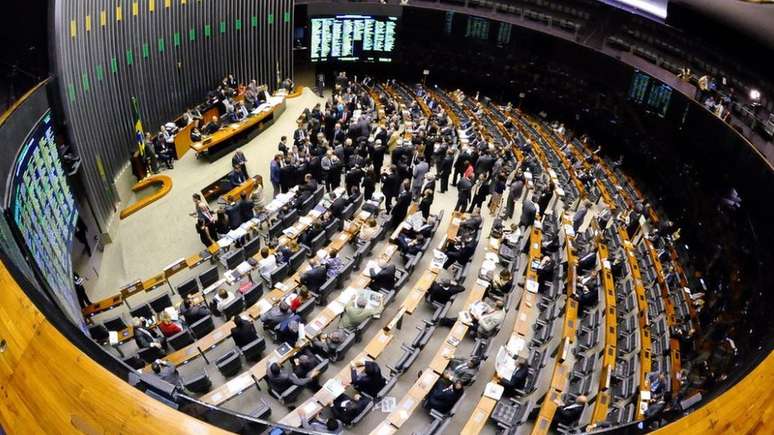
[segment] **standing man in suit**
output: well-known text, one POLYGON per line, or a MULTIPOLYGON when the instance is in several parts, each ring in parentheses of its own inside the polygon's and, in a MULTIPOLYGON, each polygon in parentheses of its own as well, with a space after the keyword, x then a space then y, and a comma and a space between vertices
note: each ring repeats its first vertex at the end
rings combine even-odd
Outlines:
POLYGON ((277 196, 281 189, 280 183, 281 175, 280 176, 281 168, 281 163, 282 155, 278 153, 270 163, 270 180, 272 184, 273 188, 273 198, 277 196))
POLYGON ((455 206, 455 211, 464 212, 468 204, 470 197, 472 186, 472 184, 470 180, 467 176, 463 175, 457 184, 458 194, 458 200, 455 206))
POLYGON ((424 156, 420 155, 417 158, 417 162, 413 169, 412 188, 412 199, 416 200, 419 196, 421 192, 421 187, 424 180, 425 175, 429 170, 429 165, 425 160, 424 156))
POLYGON ((247 160, 244 154, 241 150, 237 150, 232 158, 232 166, 238 165, 241 169, 245 177, 249 177, 246 168, 246 164, 247 160))
POLYGON ((234 164, 233 169, 229 176, 229 180, 231 184, 232 188, 238 187, 240 185, 247 179, 246 175, 242 171, 242 167, 238 164, 234 164))
POLYGON ((441 193, 445 193, 448 189, 448 184, 451 173, 453 167, 454 157, 454 150, 449 149, 443 158, 440 163, 439 174, 441 182, 440 191, 441 193))
POLYGON ((392 207, 392 200, 398 195, 401 183, 401 179, 396 166, 392 164, 390 168, 387 172, 381 174, 382 188, 382 192, 385 197, 385 203, 386 211, 390 214, 392 207))
POLYGON ((524 184, 523 176, 517 174, 514 179, 510 186, 506 206, 506 218, 510 220, 513 216, 515 205, 516 200, 520 198, 523 190, 524 184))

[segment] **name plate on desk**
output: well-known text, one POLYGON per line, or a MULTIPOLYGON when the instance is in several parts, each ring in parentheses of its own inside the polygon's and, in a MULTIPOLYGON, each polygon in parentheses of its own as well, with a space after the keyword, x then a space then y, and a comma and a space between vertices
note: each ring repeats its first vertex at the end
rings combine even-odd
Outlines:
POLYGON ((137 280, 123 287, 120 291, 122 298, 126 299, 128 297, 142 290, 143 288, 143 283, 141 280, 137 280))

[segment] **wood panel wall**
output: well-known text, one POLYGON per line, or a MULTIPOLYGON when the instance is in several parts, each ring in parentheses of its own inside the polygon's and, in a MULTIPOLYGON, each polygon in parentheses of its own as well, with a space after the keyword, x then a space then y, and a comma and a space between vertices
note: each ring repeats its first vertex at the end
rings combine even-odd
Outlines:
POLYGON ((96 434, 115 433, 143 435, 148 434, 225 434, 226 432, 170 408, 130 386, 95 362, 68 341, 43 315, 34 305, 11 276, 4 264, 0 263, 0 342, 5 341, 0 350, 0 425, 7 434, 75 433, 96 434))

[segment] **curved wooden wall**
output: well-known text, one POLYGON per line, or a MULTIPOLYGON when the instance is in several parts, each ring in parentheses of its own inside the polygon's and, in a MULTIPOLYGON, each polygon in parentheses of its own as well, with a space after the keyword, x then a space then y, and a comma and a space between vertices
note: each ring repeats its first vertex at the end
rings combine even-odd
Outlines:
POLYGON ((180 434, 226 434, 222 430, 176 411, 145 395, 105 369, 74 346, 50 323, 28 298, 9 273, 4 264, 0 263, 0 344, 0 408, 0 425, 6 433, 81 433, 92 434, 115 433, 144 435, 149 433, 180 434))
POLYGON ((769 434, 774 433, 774 378, 774 351, 748 375, 730 389, 712 401, 683 418, 655 432, 657 434, 681 435, 688 434, 769 434))

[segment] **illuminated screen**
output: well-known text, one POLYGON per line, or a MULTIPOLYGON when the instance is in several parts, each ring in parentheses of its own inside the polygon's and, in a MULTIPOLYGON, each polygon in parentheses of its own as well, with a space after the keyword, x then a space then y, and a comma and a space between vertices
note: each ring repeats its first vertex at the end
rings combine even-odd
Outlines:
POLYGON ((666 115, 671 99, 672 91, 671 87, 662 83, 646 74, 635 71, 630 86, 628 94, 628 98, 637 103, 648 107, 656 112, 659 116, 663 117, 666 115))
POLYGON ((399 18, 392 16, 349 15, 338 15, 329 17, 311 17, 311 48, 310 53, 312 62, 323 62, 335 60, 342 61, 392 62, 392 53, 395 48, 399 18))
POLYGON ((80 309, 73 289, 71 256, 70 251, 74 230, 78 215, 73 197, 58 155, 51 112, 47 111, 29 133, 18 154, 11 178, 11 201, 9 207, 13 222, 23 239, 42 276, 71 316, 75 314, 75 320, 80 318, 80 309))

